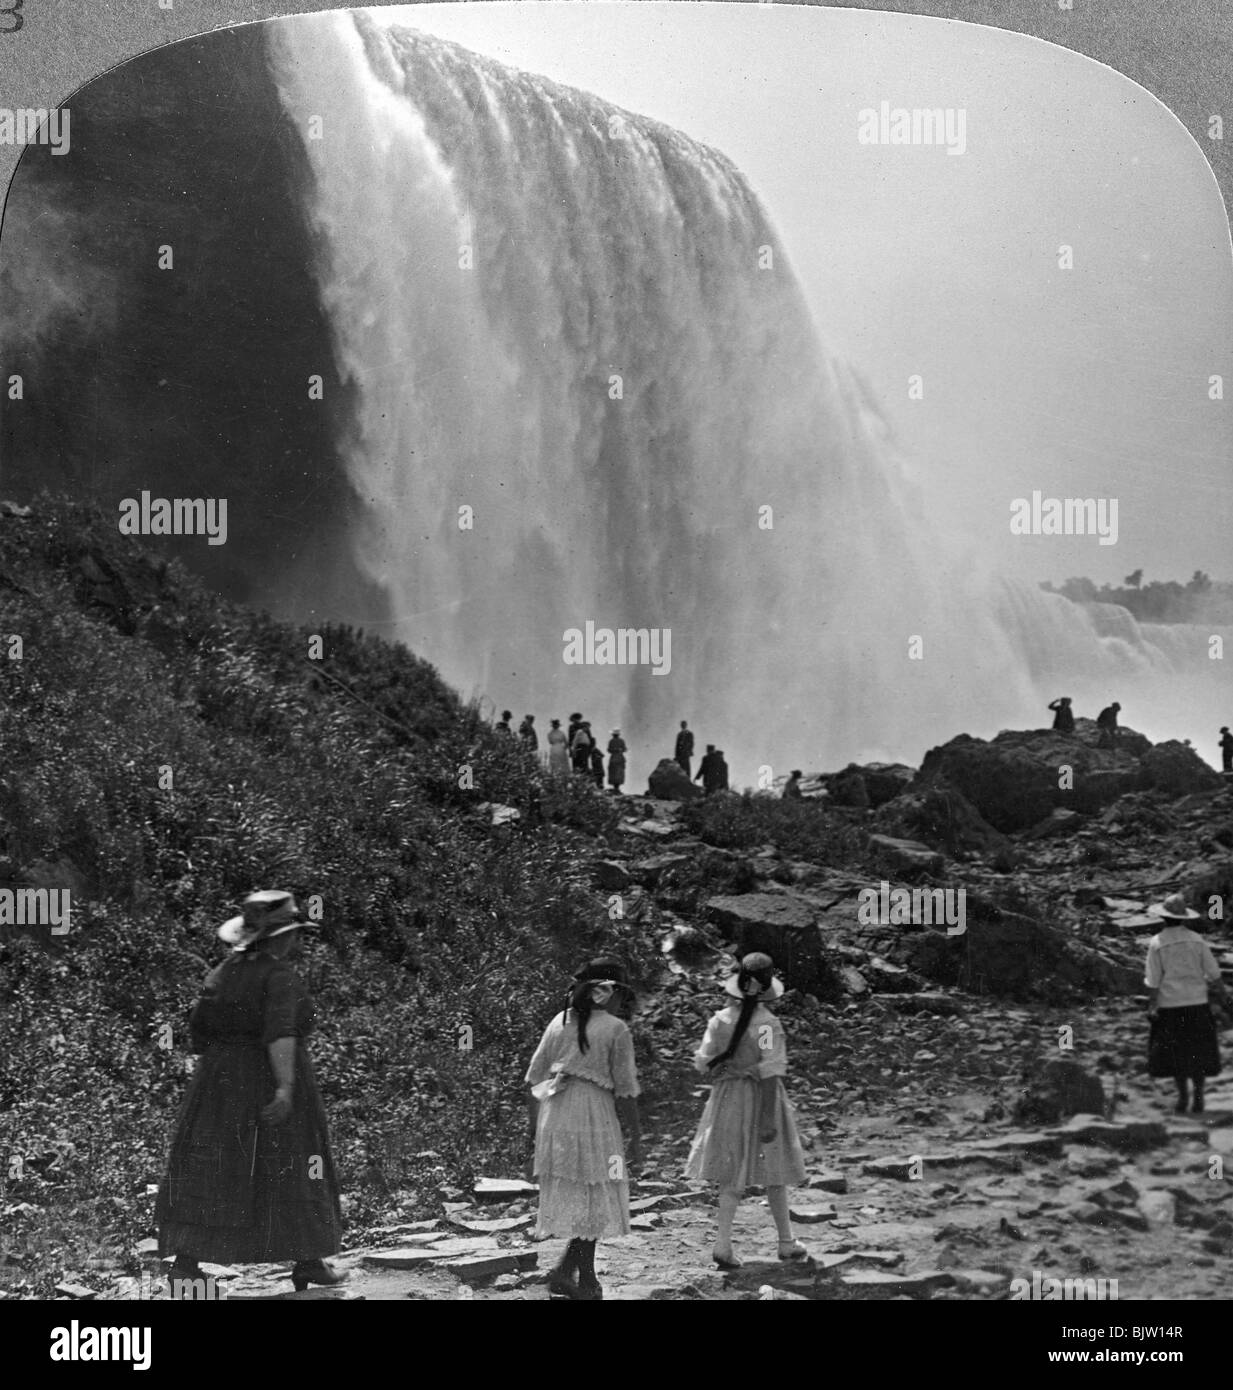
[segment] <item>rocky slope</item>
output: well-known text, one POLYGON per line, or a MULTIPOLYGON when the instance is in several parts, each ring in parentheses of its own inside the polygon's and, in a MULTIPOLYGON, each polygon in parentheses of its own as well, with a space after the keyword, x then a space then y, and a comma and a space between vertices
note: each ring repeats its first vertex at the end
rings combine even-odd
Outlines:
MULTIPOLYGON (((0 941, 0 1150, 9 1156, 0 1297, 157 1294, 150 1195, 183 1082, 183 1055, 156 1043, 161 1021, 179 1021, 214 947, 212 927, 238 893, 274 875, 303 893, 324 889, 331 909, 307 966, 325 1017, 313 1044, 347 1196, 349 1296, 543 1298, 542 1270, 556 1249, 528 1241, 530 1193, 509 1184, 523 1159, 517 1093, 526 1056, 578 954, 614 949, 629 961, 642 989, 635 1034, 646 1095, 647 1159, 633 1233, 601 1248, 611 1296, 633 1298, 997 1298, 1032 1273, 1119 1278, 1123 1297, 1214 1297, 1223 1286, 1233 1230, 1225 1170, 1233 1121, 1229 1082, 1212 1084, 1206 1115, 1173 1117, 1165 1087, 1143 1077, 1142 963, 1155 899, 1179 890, 1199 909, 1227 976, 1233 963, 1223 911, 1233 880, 1233 798, 1184 745, 1152 745, 1131 733, 1114 753, 1038 730, 951 741, 921 767, 865 767, 805 779, 806 799, 609 797, 578 781, 549 787, 516 749, 489 735, 411 654, 339 629, 311 675, 302 656, 306 634, 224 607, 77 510, 41 506, 32 515, 0 514, 0 618, 28 647, 6 672, 0 870, 17 886, 69 886, 81 904, 67 948, 8 933, 0 941), (812 1160, 810 1182, 794 1199, 815 1264, 790 1272, 764 1260, 726 1280, 707 1265, 711 1199, 678 1176, 705 1093, 688 1062, 736 952, 770 949, 791 987, 780 1004, 792 1055, 791 1088, 812 1160), (904 922, 880 905, 938 889, 963 918, 904 922), (185 773, 167 798, 152 775, 170 747, 185 773), (474 1054, 454 1049, 461 1009, 477 1024, 474 1054), (1056 798, 1061 766, 1074 769, 1075 801, 1056 798), (475 789, 458 789, 459 760, 475 766, 475 789)), ((765 1211, 747 1202, 737 1230, 751 1260, 772 1251, 765 1211)), ((223 1293, 272 1296, 271 1270, 218 1274, 223 1293)))

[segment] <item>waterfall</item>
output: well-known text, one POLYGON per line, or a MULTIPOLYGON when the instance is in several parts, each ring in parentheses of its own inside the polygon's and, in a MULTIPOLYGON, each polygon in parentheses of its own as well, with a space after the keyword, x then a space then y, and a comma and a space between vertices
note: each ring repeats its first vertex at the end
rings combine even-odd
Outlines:
POLYGON ((313 179, 302 195, 319 250, 316 272, 341 372, 357 386, 356 414, 339 450, 365 511, 350 537, 359 565, 390 596, 397 637, 436 664, 448 681, 538 722, 584 710, 603 740, 619 724, 630 747, 630 791, 670 749, 679 718, 728 753, 736 785, 754 783, 759 766, 829 768, 855 757, 909 758, 962 730, 977 734, 1047 722, 1044 701, 1067 692, 1085 714, 1119 697, 1125 721, 1155 737, 1215 734, 1219 697, 1203 631, 1128 625, 984 572, 927 490, 906 480, 886 426, 857 375, 826 350, 766 210, 725 156, 655 121, 363 13, 336 12, 271 25, 271 62, 284 107, 302 132, 313 179), (590 621, 599 627, 671 630, 671 668, 565 665, 563 634, 590 621))

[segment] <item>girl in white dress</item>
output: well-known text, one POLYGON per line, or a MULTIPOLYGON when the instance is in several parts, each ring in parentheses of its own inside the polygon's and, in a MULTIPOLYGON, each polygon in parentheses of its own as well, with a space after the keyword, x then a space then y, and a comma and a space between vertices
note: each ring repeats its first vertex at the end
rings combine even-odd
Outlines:
POLYGON ((763 953, 752 953, 741 959, 739 972, 725 981, 724 990, 735 1001, 712 1016, 694 1062, 698 1070, 711 1075, 714 1083, 687 1160, 686 1178, 714 1182, 718 1187, 718 1234, 712 1257, 721 1269, 739 1268, 731 1246, 734 1215, 745 1187, 764 1186, 778 1232, 780 1260, 806 1260, 809 1252, 792 1237, 787 1187, 804 1181, 805 1165, 791 1106, 781 1081, 788 1069, 783 1026, 764 1005, 783 994, 783 984, 773 976, 773 960, 763 953))
POLYGON ((641 1164, 639 1116, 635 1098, 639 1093, 631 1033, 619 1015, 633 1000, 623 967, 613 960, 597 960, 580 969, 569 992, 567 1007, 549 1023, 525 1077, 532 1087, 531 1112, 535 1138, 534 1173, 540 1185, 538 1236, 568 1238, 566 1249, 547 1280, 550 1291, 579 1301, 603 1298, 594 1267, 596 1242, 606 1234, 629 1234, 628 1164, 641 1164), (629 1139, 628 1156, 622 1137, 622 1124, 629 1139))

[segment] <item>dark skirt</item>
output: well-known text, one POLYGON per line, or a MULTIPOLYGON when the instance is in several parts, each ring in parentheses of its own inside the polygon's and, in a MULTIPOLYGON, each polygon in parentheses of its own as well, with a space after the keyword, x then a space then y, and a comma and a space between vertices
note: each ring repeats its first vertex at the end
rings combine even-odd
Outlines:
POLYGON ((1221 1067, 1215 1022, 1209 1004, 1159 1009, 1150 1026, 1148 1068, 1150 1077, 1212 1077, 1219 1074, 1221 1067))
POLYGON ((160 1254, 193 1257, 216 1263, 268 1262, 311 1259, 335 1254, 340 1247, 341 1227, 339 1188, 330 1151, 324 1110, 304 1043, 297 1044, 292 1115, 276 1128, 259 1123, 260 1110, 272 1100, 275 1084, 264 1044, 213 1042, 201 1056, 182 1108, 156 1205, 160 1254))

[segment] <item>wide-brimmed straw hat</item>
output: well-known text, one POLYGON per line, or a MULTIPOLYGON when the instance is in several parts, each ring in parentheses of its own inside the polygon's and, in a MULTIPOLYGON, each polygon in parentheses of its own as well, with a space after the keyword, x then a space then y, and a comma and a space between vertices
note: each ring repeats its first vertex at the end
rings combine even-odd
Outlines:
POLYGON ((1187 907, 1183 895, 1179 893, 1174 893, 1159 903, 1151 905, 1146 909, 1149 914, 1168 920, 1195 920, 1201 917, 1200 913, 1187 907))
POLYGON ((243 901, 241 914, 227 920, 218 930, 219 938, 240 952, 261 940, 268 939, 305 926, 292 893, 281 890, 262 890, 251 894, 243 901))
MULTIPOLYGON (((770 956, 760 952, 755 952, 747 955, 740 960, 741 971, 749 974, 759 974, 773 969, 773 962, 770 956)), ((769 986, 756 996, 760 1002, 778 999, 786 991, 782 981, 777 978, 772 978, 769 986)), ((728 977, 722 986, 725 993, 737 999, 746 997, 740 989, 740 971, 728 977)))

